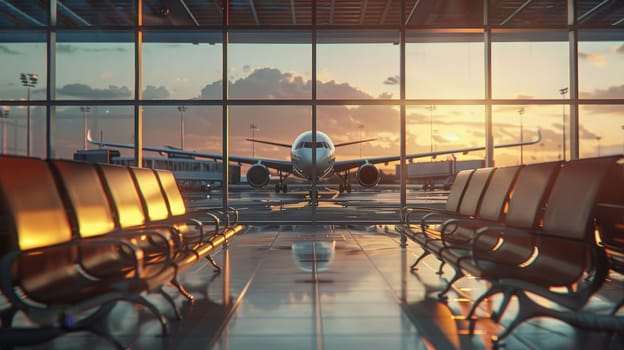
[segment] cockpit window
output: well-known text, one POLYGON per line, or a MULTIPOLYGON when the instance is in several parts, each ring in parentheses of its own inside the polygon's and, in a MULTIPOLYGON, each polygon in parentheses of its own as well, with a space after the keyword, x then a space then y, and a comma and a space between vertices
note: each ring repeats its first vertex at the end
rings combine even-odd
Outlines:
MULTIPOLYGON (((313 144, 312 142, 301 142, 297 145, 296 149, 305 148, 312 148, 313 144)), ((328 143, 318 141, 320 142, 316 142, 316 148, 324 148, 329 149, 329 147, 328 143)))

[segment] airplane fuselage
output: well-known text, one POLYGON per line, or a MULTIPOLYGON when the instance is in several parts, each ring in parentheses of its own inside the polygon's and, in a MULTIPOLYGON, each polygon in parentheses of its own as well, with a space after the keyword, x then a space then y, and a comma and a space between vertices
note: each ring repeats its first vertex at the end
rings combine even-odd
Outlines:
POLYGON ((335 147, 330 137, 324 133, 319 131, 316 132, 316 168, 313 161, 313 150, 312 131, 306 131, 298 136, 294 141, 291 148, 291 157, 293 172, 295 176, 311 180, 314 174, 314 169, 316 169, 316 175, 317 179, 323 178, 333 174, 335 159, 335 147))

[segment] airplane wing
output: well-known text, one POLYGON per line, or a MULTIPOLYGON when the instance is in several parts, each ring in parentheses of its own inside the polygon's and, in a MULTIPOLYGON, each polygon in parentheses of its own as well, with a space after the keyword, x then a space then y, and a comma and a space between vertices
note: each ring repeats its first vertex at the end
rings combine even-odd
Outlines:
MULTIPOLYGON (((358 167, 364 164, 368 163, 372 164, 387 163, 400 160, 400 156, 387 156, 385 157, 379 157, 355 159, 340 161, 336 161, 334 167, 334 172, 341 172, 358 167)), ((487 148, 483 146, 478 147, 474 147, 455 149, 443 150, 431 152, 426 152, 409 154, 405 155, 407 160, 418 158, 432 157, 440 155, 459 153, 467 154, 468 152, 481 151, 487 148)), ((501 148, 514 147, 522 145, 532 145, 540 142, 542 137, 540 129, 538 131, 537 139, 523 142, 494 145, 494 148, 501 148)))
MULTIPOLYGON (((291 173, 292 165, 290 161, 271 159, 256 158, 237 156, 229 156, 229 161, 234 162, 248 164, 262 164, 269 168, 291 173)), ((144 151, 156 152, 161 154, 187 156, 217 160, 223 160, 223 155, 216 153, 209 153, 185 150, 171 147, 163 147, 143 146, 144 151)), ((87 133, 87 138, 90 144, 101 146, 130 149, 134 149, 134 145, 132 144, 115 143, 103 141, 97 141, 92 139, 90 129, 87 133)))

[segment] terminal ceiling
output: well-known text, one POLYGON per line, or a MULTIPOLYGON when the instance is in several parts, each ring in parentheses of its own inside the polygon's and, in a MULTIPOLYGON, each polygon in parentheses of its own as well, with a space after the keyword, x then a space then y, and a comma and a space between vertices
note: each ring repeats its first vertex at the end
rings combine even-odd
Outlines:
MULTIPOLYGON (((382 27, 399 27, 401 23, 401 3, 405 3, 405 23, 407 28, 479 28, 484 26, 483 14, 485 5, 488 15, 488 25, 493 28, 562 28, 568 25, 566 0, 492 0, 486 1, 442 0, 234 0, 143 0, 143 21, 145 26, 218 27, 223 26, 223 3, 229 3, 229 25, 233 27, 277 28, 313 25, 312 8, 316 8, 316 23, 318 27, 348 26, 377 28, 382 27)), ((57 0, 58 27, 111 26, 135 26, 137 17, 136 0, 57 0)), ((624 0, 576 0, 576 23, 579 28, 590 28, 603 29, 624 28, 624 0)), ((0 0, 0 27, 37 27, 46 26, 48 22, 47 10, 50 0, 0 0)))

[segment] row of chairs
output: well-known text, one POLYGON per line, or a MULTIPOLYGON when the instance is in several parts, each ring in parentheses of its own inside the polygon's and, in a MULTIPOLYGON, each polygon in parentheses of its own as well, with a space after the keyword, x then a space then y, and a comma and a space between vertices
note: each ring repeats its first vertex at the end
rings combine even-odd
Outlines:
POLYGON ((554 317, 579 327, 615 332, 624 332, 624 319, 614 315, 621 305, 616 305, 609 316, 579 312, 602 285, 613 266, 600 239, 596 240, 596 231, 603 239, 624 248, 622 225, 624 221, 624 172, 620 155, 585 159, 462 171, 458 173, 444 209, 408 208, 402 211, 404 225, 400 226, 400 231, 423 248, 423 253, 411 267, 414 271, 425 256, 434 255, 441 263, 438 273, 442 273, 442 268, 446 263, 453 268, 454 273, 447 286, 439 295, 442 300, 456 281, 467 275, 475 276, 489 282, 490 288, 475 301, 466 317, 474 328, 473 315, 481 302, 496 294, 502 294, 503 298, 497 310, 489 316, 498 322, 513 296, 519 301, 519 311, 502 333, 493 338, 500 342, 525 320, 540 316, 554 317), (532 293, 540 295, 568 311, 545 307, 527 296, 532 293), (607 213, 600 209, 605 206, 620 210, 607 213))
POLYGON ((168 321, 159 309, 144 297, 148 293, 159 293, 169 302, 177 317, 182 317, 172 298, 164 291, 163 286, 174 285, 190 302, 194 300, 177 278, 187 268, 205 257, 218 269, 210 254, 243 229, 237 222, 238 215, 234 209, 220 210, 188 210, 172 174, 168 171, 89 163, 67 160, 46 160, 28 157, 0 156, 0 289, 8 302, 8 307, 1 311, 0 346, 37 344, 71 331, 90 331, 107 339, 120 348, 124 347, 101 325, 101 321, 118 301, 125 301, 143 305, 155 315, 161 324, 163 334, 167 334, 168 321), (12 322, 19 311, 37 326, 31 327, 15 327, 12 322))

